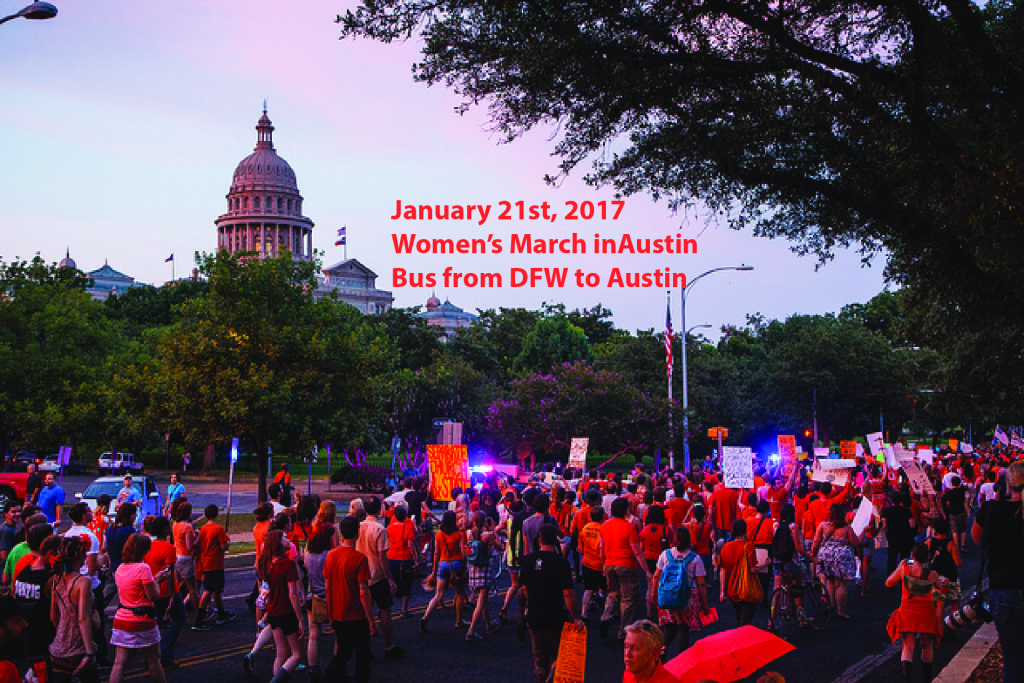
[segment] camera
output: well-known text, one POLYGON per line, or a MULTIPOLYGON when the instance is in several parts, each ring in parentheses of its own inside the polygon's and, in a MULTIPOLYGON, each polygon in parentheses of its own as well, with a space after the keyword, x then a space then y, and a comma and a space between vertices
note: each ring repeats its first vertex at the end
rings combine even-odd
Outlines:
POLYGON ((944 620, 945 626, 953 630, 958 630, 975 621, 991 622, 993 618, 991 613, 987 595, 980 593, 975 593, 968 597, 963 603, 960 608, 950 613, 944 620))

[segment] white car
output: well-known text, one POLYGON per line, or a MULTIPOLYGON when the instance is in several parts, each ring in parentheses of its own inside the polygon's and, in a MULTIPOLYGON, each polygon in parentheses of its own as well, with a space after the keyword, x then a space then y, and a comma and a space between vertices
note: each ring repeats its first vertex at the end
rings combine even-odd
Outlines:
POLYGON ((101 455, 98 461, 98 472, 102 475, 105 471, 113 474, 118 472, 127 473, 143 473, 145 468, 143 463, 133 454, 129 453, 112 453, 108 452, 101 455))
MULTIPOLYGON (((108 511, 108 517, 112 523, 116 513, 115 504, 118 494, 124 487, 123 477, 115 477, 110 476, 96 478, 84 492, 75 493, 75 497, 89 504, 91 510, 95 510, 97 498, 104 493, 111 497, 112 502, 108 511)), ((161 495, 157 486, 149 476, 133 478, 132 486, 142 497, 142 502, 136 520, 136 526, 140 526, 147 515, 159 515, 162 509, 161 495)))

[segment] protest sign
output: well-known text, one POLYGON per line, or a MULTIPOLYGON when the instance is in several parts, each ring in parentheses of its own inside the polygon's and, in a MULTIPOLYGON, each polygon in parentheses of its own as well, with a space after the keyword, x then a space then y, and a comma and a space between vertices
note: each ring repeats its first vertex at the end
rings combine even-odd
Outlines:
POLYGON ((588 448, 589 438, 572 438, 571 443, 568 465, 571 468, 586 469, 586 457, 588 448))
POLYGON ((449 445, 429 444, 427 448, 428 465, 430 473, 430 489, 432 497, 436 500, 451 500, 451 492, 453 488, 458 487, 465 489, 470 486, 467 449, 466 445, 449 445))
POLYGON ((956 452, 960 440, 954 439, 949 439, 948 442, 949 449, 954 452, 956 452))
POLYGON ((842 468, 825 467, 833 463, 854 462, 849 460, 840 460, 820 459, 815 461, 811 478, 813 481, 824 482, 828 482, 836 486, 842 487, 846 485, 849 479, 850 470, 848 468, 853 465, 846 465, 842 468))
POLYGON ((959 445, 960 452, 967 454, 973 453, 973 446, 970 444, 962 441, 959 445))
POLYGON ((723 454, 722 459, 723 482, 726 488, 753 488, 753 474, 752 451, 747 447, 725 446, 722 450, 723 454))
POLYGON ((901 464, 896 455, 896 448, 900 445, 894 446, 884 446, 885 462, 891 469, 899 469, 901 464))
POLYGON ((781 474, 788 478, 797 464, 797 453, 796 448, 795 435, 778 435, 777 439, 781 468, 781 474))
POLYGON ((884 445, 884 440, 882 432, 867 434, 866 438, 871 454, 877 457, 879 455, 883 453, 884 445))
POLYGON ((931 448, 926 448, 920 447, 917 452, 917 459, 921 461, 929 464, 933 464, 935 455, 931 448))
POLYGON ((814 454, 815 458, 819 458, 824 459, 829 458, 830 454, 829 448, 825 447, 814 447, 814 454))
POLYGON ((902 463, 904 471, 907 475, 912 489, 919 495, 935 495, 935 490, 926 474, 917 461, 910 460, 902 463))
POLYGON ((586 628, 577 630, 574 624, 567 623, 563 625, 553 679, 555 683, 584 683, 586 663, 586 641, 587 633, 586 628))
POLYGON ((905 462, 910 461, 914 461, 915 457, 915 452, 912 450, 906 450, 901 444, 897 443, 892 446, 894 452, 895 458, 898 464, 897 467, 902 467, 905 462))
POLYGON ((857 454, 857 443, 854 441, 840 441, 840 449, 841 457, 845 459, 855 459, 857 454))
POLYGON ((875 507, 868 498, 862 498, 861 502, 853 521, 851 527, 855 534, 859 536, 861 535, 875 513, 875 507))

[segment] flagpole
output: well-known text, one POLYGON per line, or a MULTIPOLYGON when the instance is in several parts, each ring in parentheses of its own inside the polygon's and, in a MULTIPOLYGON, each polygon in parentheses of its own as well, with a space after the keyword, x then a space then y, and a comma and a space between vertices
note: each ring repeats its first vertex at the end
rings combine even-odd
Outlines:
MULTIPOLYGON (((674 470, 673 427, 672 403, 673 397, 673 385, 672 381, 674 369, 674 363, 669 366, 667 374, 668 394, 668 432, 669 444, 668 451, 669 467, 674 470)), ((671 290, 667 290, 667 307, 670 312, 671 290)), ((669 335, 669 330, 666 328, 666 335, 669 335)), ((671 345, 671 338, 667 343, 671 345)))

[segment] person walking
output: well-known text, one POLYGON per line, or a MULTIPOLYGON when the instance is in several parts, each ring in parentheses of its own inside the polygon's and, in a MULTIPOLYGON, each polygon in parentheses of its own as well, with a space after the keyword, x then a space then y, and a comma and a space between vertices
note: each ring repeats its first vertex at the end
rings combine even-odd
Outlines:
POLYGON ((901 665, 904 683, 910 682, 916 640, 920 637, 922 665, 925 683, 932 681, 933 665, 933 648, 936 636, 940 635, 938 618, 932 596, 932 589, 941 585, 941 578, 929 565, 929 552, 926 544, 916 544, 912 551, 912 559, 902 561, 895 571, 886 579, 886 586, 891 588, 902 585, 901 605, 891 616, 887 624, 887 631, 893 642, 902 640, 901 665))
POLYGON ((741 519, 735 519, 731 531, 731 540, 725 543, 720 552, 720 601, 724 603, 727 599, 732 603, 737 619, 737 626, 751 625, 758 601, 747 600, 740 592, 740 576, 743 570, 740 564, 745 564, 752 580, 758 580, 752 575, 758 568, 754 546, 747 539, 747 523, 741 519))
POLYGON ((170 481, 167 492, 167 497, 162 514, 167 517, 171 517, 170 511, 172 506, 176 499, 186 494, 186 487, 181 483, 177 473, 171 473, 170 477, 170 481))
POLYGON ((97 650, 92 629, 93 593, 89 577, 80 571, 85 566, 88 548, 78 536, 65 537, 61 541, 58 561, 54 564, 55 575, 51 581, 50 618, 57 632, 49 647, 50 683, 71 683, 73 676, 78 676, 80 683, 100 683, 96 657, 97 650))
POLYGON ((855 551, 861 541, 846 521, 846 508, 842 505, 833 505, 830 510, 830 520, 821 524, 818 529, 813 543, 811 553, 825 578, 830 602, 834 608, 837 616, 842 619, 851 619, 846 610, 848 593, 847 588, 848 582, 856 578, 857 562, 855 551))
POLYGON ((178 505, 175 511, 175 522, 172 528, 172 533, 176 554, 175 571, 178 577, 179 582, 186 586, 188 591, 188 600, 195 612, 194 628, 198 626, 197 630, 205 630, 205 622, 200 618, 199 605, 200 600, 196 582, 196 569, 195 556, 197 548, 198 537, 191 522, 192 506, 190 502, 184 501, 178 505))
POLYGON ((258 562, 259 577, 268 587, 265 618, 273 634, 276 655, 273 667, 272 683, 286 683, 301 661, 303 655, 300 642, 303 634, 300 618, 302 611, 302 592, 297 564, 287 556, 291 545, 284 531, 275 530, 267 533, 258 562))
POLYGON ((1010 465, 1005 475, 1007 499, 986 500, 979 511, 971 532, 972 540, 984 550, 988 558, 987 573, 989 580, 989 590, 993 619, 1003 651, 1003 683, 1024 680, 1024 650, 1019 646, 1024 640, 1024 571, 1024 522, 1022 518, 1022 493, 1024 489, 1024 461, 1018 461, 1010 465))
POLYGON ((198 538, 198 559, 202 576, 203 590, 199 603, 194 630, 210 630, 208 609, 212 601, 217 610, 216 624, 221 625, 234 620, 236 614, 224 608, 223 597, 225 582, 225 555, 230 545, 227 533, 216 521, 219 512, 216 504, 209 504, 204 510, 204 516, 207 521, 200 530, 198 538))
MULTIPOLYGON (((370 569, 370 577, 369 586, 373 603, 377 606, 381 632, 384 640, 384 659, 392 659, 405 657, 405 649, 394 645, 393 638, 392 609, 394 602, 393 595, 396 585, 390 571, 387 553, 389 547, 388 536, 380 516, 381 510, 381 500, 376 496, 372 496, 363 502, 367 517, 361 522, 355 549, 367 557, 370 569)), ((374 630, 371 623, 371 635, 374 630)))
POLYGON ((664 636, 664 654, 667 660, 670 646, 678 637, 680 653, 689 647, 690 632, 701 628, 700 614, 708 612, 706 576, 700 556, 691 549, 691 534, 685 526, 675 530, 674 546, 664 551, 657 560, 654 574, 650 584, 649 599, 652 613, 656 614, 664 636), (687 597, 682 607, 671 604, 673 598, 677 598, 683 592, 687 597))
POLYGON ((57 485, 55 477, 52 473, 47 473, 45 477, 43 488, 38 492, 38 504, 47 518, 48 523, 53 524, 59 524, 61 520, 61 514, 63 505, 65 501, 65 493, 63 489, 57 485))
POLYGON ((161 636, 160 648, 161 664, 166 671, 180 668, 174 658, 176 643, 184 627, 186 618, 184 604, 177 586, 173 570, 176 560, 176 550, 169 540, 171 536, 171 523, 167 517, 159 516, 148 516, 144 523, 144 530, 151 540, 151 548, 144 558, 155 576, 167 567, 171 569, 170 575, 163 581, 159 582, 159 596, 156 602, 157 621, 162 624, 169 618, 167 633, 161 636))
POLYGON ((400 618, 409 618, 409 605, 414 577, 414 560, 417 551, 415 540, 415 524, 408 515, 406 504, 402 501, 394 509, 394 519, 388 526, 386 530, 388 535, 388 549, 387 554, 390 571, 396 585, 395 597, 402 600, 400 618))
POLYGON ((455 587, 455 628, 468 627, 469 623, 462 619, 462 607, 467 598, 465 587, 468 580, 465 559, 465 533, 457 528, 457 519, 454 511, 447 511, 443 514, 440 528, 436 534, 432 576, 436 582, 435 594, 420 621, 420 627, 424 633, 428 632, 428 624, 431 614, 443 601, 449 585, 455 587))
POLYGON ((309 595, 305 606, 308 617, 308 629, 307 658, 310 680, 315 683, 321 679, 322 671, 319 665, 319 637, 325 624, 329 623, 327 612, 324 569, 327 555, 337 544, 337 528, 334 523, 336 509, 333 501, 324 501, 321 505, 304 553, 305 565, 309 583, 309 595))
POLYGON ((580 629, 584 627, 578 612, 570 565, 560 552, 557 526, 545 524, 541 526, 538 536, 539 549, 523 557, 521 564, 521 582, 527 605, 525 618, 531 637, 536 683, 543 683, 549 680, 552 665, 556 661, 565 614, 567 609, 573 623, 580 629))
POLYGON ((604 574, 608 586, 604 611, 599 628, 600 637, 607 638, 613 618, 617 609, 620 617, 619 640, 625 639, 625 627, 633 621, 638 589, 637 568, 643 569, 649 583, 652 575, 646 564, 636 528, 626 520, 630 505, 629 499, 622 497, 611 502, 611 518, 602 525, 601 533, 604 556, 604 574))
POLYGON ((465 639, 473 641, 484 639, 475 629, 480 625, 489 634, 497 631, 501 622, 497 620, 491 621, 488 602, 488 596, 492 579, 491 566, 491 557, 503 550, 500 541, 493 528, 493 522, 480 510, 473 514, 468 536, 467 547, 469 551, 467 559, 469 576, 468 581, 469 591, 476 596, 476 604, 465 639))
POLYGON ((167 578, 171 573, 169 568, 163 570, 154 577, 149 566, 144 560, 151 547, 151 540, 143 534, 137 533, 129 537, 123 548, 120 565, 114 574, 120 605, 114 617, 111 639, 110 643, 116 647, 115 659, 109 678, 109 683, 122 683, 126 665, 133 651, 141 651, 145 659, 151 680, 157 683, 165 683, 165 674, 160 661, 160 633, 157 626, 155 604, 159 597, 159 583, 167 578))
MULTIPOLYGON (((97 535, 95 520, 97 514, 106 514, 101 511, 95 513, 90 510, 88 503, 80 502, 71 507, 68 514, 74 525, 65 532, 65 537, 78 537, 85 547, 86 558, 80 569, 82 575, 88 577, 93 595, 92 603, 96 608, 99 618, 94 637, 96 644, 96 662, 98 666, 109 665, 107 661, 108 647, 107 640, 104 634, 107 618, 105 611, 107 599, 104 593, 100 570, 108 560, 103 550, 106 540, 102 530, 97 535)), ((123 540, 118 545, 119 551, 123 546, 123 540)), ((101 501, 97 500, 98 509, 101 501)))
POLYGON ((370 572, 367 557, 356 550, 355 546, 360 527, 359 522, 355 517, 347 516, 339 522, 340 545, 328 553, 324 568, 325 589, 328 607, 328 616, 336 637, 336 654, 324 671, 324 680, 331 681, 345 680, 348 661, 355 655, 355 683, 367 683, 370 678, 371 663, 370 636, 370 621, 372 617, 372 607, 369 586, 370 572))

